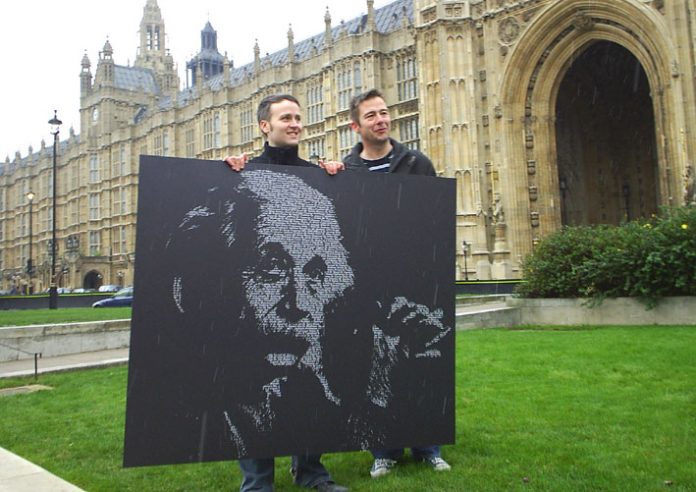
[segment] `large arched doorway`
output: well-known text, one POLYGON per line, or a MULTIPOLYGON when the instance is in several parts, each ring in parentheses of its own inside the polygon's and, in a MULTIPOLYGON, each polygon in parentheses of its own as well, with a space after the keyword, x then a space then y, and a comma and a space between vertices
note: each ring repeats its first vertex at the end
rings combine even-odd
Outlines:
POLYGON ((83 287, 86 289, 91 289, 98 290, 102 285, 103 277, 98 271, 92 270, 85 275, 83 283, 83 287))
POLYGON ((649 216, 657 211, 657 157, 653 105, 647 76, 639 61, 630 51, 615 43, 607 41, 599 41, 591 44, 574 59, 559 87, 556 108, 556 140, 562 223, 567 225, 618 224, 624 221, 649 216))

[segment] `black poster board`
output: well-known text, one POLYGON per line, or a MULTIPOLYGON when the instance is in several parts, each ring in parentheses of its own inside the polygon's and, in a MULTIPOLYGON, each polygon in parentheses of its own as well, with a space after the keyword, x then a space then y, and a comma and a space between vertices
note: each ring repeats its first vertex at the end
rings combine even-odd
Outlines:
POLYGON ((454 179, 348 172, 329 177, 322 169, 252 164, 238 174, 220 162, 143 156, 140 162, 135 282, 127 397, 124 466, 138 466, 378 448, 454 443, 454 242, 455 194, 454 179))

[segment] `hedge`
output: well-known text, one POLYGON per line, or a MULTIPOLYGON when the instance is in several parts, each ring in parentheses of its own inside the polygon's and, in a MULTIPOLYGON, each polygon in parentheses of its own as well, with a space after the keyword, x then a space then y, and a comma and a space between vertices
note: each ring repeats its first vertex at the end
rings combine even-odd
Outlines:
POLYGON ((567 226, 543 239, 523 263, 524 282, 515 291, 522 297, 541 298, 587 298, 597 301, 613 297, 643 297, 652 304, 662 296, 696 296, 696 207, 687 207, 662 209, 659 215, 625 223, 619 226, 600 225, 592 226, 567 226))

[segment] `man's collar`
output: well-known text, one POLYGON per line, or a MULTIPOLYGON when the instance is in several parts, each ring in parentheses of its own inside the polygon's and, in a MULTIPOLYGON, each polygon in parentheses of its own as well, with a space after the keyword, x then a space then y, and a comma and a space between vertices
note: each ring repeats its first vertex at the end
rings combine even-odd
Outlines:
POLYGON ((268 142, 265 142, 264 147, 264 151, 269 153, 275 155, 287 157, 298 157, 299 148, 298 146, 278 147, 271 146, 268 142))
POLYGON ((385 147, 386 150, 384 152, 380 152, 379 155, 367 155, 365 152, 365 146, 363 141, 359 154, 360 157, 367 160, 376 160, 381 159, 387 156, 394 150, 394 146, 393 142, 391 138, 389 138, 388 143, 385 147))

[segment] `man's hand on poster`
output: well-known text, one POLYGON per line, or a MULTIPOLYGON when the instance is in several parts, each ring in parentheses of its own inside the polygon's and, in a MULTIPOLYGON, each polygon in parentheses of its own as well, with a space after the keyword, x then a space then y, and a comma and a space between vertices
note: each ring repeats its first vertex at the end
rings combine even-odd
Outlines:
POLYGON ((242 170, 245 166, 249 159, 249 153, 243 153, 236 156, 226 156, 223 161, 233 170, 238 172, 242 170))
POLYGON ((442 322, 443 313, 441 309, 432 310, 427 306, 412 302, 403 297, 396 297, 390 306, 386 306, 384 316, 372 327, 374 344, 368 396, 373 403, 383 408, 387 406, 392 397, 391 381, 394 370, 402 363, 416 359, 439 358, 442 354, 437 344, 451 331, 451 327, 444 326, 442 322))
POLYGON ((330 175, 335 175, 339 172, 344 170, 345 166, 342 162, 336 161, 320 161, 318 166, 323 169, 330 175))

